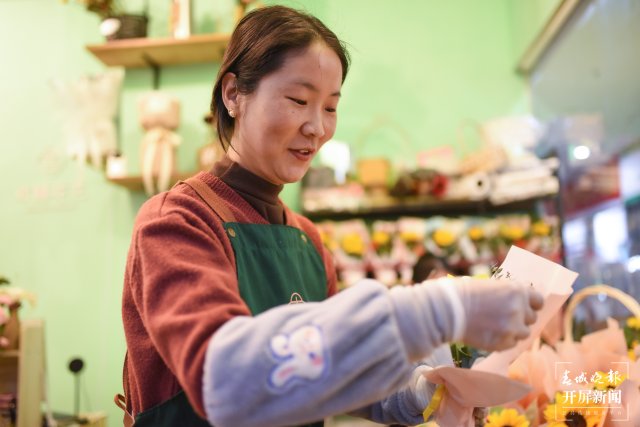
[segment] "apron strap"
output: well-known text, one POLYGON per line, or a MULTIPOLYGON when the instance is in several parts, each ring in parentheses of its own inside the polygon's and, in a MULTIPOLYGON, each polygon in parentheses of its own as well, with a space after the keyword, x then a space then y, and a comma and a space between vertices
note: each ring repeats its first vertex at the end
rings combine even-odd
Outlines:
MULTIPOLYGON (((134 423, 134 419, 132 415, 129 411, 127 407, 127 400, 124 394, 116 394, 114 397, 114 402, 119 408, 123 410, 124 414, 123 419, 123 423, 124 427, 131 427, 134 423)), ((128 350, 125 354, 123 372, 123 385, 126 394, 128 379, 128 350)))
MULTIPOLYGON (((233 214, 216 193, 204 182, 194 176, 179 182, 176 185, 183 183, 191 187, 210 208, 220 217, 223 222, 237 222, 233 214)), ((125 396, 117 393, 114 397, 114 402, 124 413, 123 421, 124 427, 132 427, 135 421, 132 415, 128 410, 127 405, 127 400, 125 396)), ((128 367, 127 365, 128 351, 125 355, 125 359, 123 373, 123 381, 125 388, 128 381, 128 367)))
POLYGON ((115 394, 114 401, 117 406, 123 410, 124 414, 123 419, 123 423, 124 427, 130 427, 134 425, 134 420, 131 414, 127 410, 126 405, 126 401, 125 397, 121 394, 115 394))
POLYGON ((178 182, 183 183, 191 187, 210 208, 221 218, 223 222, 236 222, 235 216, 233 214, 217 194, 204 182, 196 177, 191 177, 186 180, 178 182))

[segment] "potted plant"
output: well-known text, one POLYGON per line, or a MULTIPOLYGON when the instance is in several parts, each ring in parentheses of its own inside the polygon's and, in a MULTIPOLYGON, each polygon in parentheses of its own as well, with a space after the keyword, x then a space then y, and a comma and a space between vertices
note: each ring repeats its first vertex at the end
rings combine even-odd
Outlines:
MULTIPOLYGON (((87 10, 98 15, 101 19, 100 30, 101 34, 105 36, 108 41, 121 39, 146 37, 147 31, 148 18, 146 12, 142 14, 137 14, 125 13, 118 0, 75 0, 80 4, 84 5, 87 10)), ((70 0, 62 0, 65 4, 70 0)))

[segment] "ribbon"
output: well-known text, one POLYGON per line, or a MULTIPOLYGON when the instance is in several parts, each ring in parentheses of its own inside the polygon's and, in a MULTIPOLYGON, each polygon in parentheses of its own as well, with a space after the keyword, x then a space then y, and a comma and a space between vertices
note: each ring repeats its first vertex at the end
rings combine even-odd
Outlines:
POLYGON ((446 390, 445 386, 443 384, 439 384, 436 389, 432 398, 428 406, 423 412, 423 418, 426 423, 430 417, 438 408, 443 398, 444 394, 446 390))

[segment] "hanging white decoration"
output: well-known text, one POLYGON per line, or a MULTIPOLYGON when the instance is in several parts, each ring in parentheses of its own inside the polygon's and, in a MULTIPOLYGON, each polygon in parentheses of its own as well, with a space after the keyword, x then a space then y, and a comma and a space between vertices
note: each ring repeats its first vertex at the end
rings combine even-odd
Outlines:
POLYGON ((76 81, 66 82, 55 78, 51 83, 53 89, 54 101, 62 121, 68 155, 82 165, 89 162, 94 166, 99 168, 103 166, 105 157, 117 151, 117 133, 114 121, 118 107, 119 94, 125 72, 121 69, 112 69, 100 74, 82 77, 76 81))

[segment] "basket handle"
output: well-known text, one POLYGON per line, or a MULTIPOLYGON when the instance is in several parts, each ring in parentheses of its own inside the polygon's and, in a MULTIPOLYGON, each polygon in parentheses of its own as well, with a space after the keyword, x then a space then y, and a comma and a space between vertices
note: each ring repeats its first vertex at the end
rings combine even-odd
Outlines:
POLYGON ((589 286, 575 293, 567 306, 564 317, 564 340, 572 339, 573 335, 572 323, 573 315, 578 304, 587 297, 593 295, 597 295, 603 293, 610 297, 615 299, 621 303, 636 317, 640 317, 640 304, 632 297, 619 289, 603 284, 599 284, 597 285, 589 286))
POLYGON ((468 155, 471 150, 469 144, 469 140, 465 136, 465 131, 470 128, 472 129, 474 133, 478 136, 481 142, 481 147, 485 145, 489 145, 492 141, 489 141, 488 137, 481 123, 480 123, 474 119, 467 118, 462 120, 459 124, 456 129, 456 138, 458 146, 463 149, 463 154, 468 155))
POLYGON ((402 147, 400 148, 408 155, 410 155, 410 148, 412 147, 411 138, 408 132, 404 128, 387 116, 376 116, 367 127, 365 127, 356 139, 355 144, 355 158, 362 159, 362 154, 363 147, 369 137, 376 131, 382 129, 392 129, 399 135, 402 147))

